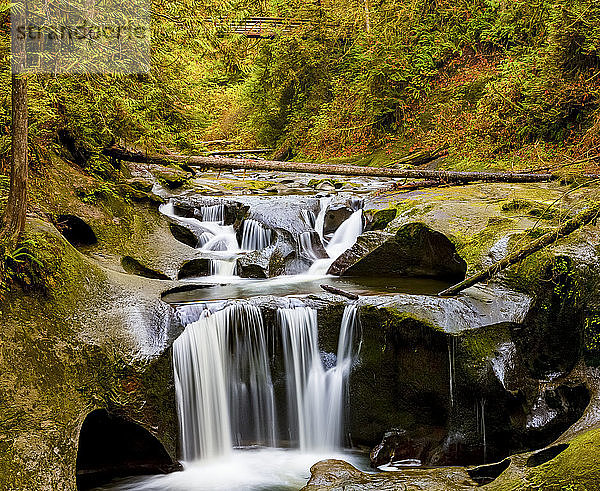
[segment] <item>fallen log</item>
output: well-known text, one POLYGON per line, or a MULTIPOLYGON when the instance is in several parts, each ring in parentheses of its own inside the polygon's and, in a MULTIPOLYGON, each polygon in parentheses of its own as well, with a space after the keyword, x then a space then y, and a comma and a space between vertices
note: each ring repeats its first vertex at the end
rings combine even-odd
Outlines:
POLYGON ((270 153, 275 150, 271 148, 261 148, 259 149, 250 149, 234 150, 230 150, 212 151, 207 153, 207 155, 212 156, 228 155, 247 154, 261 154, 270 153))
POLYGON ((394 191, 408 191, 420 189, 424 188, 449 186, 464 185, 470 184, 472 182, 468 181, 462 182, 463 181, 453 182, 445 182, 437 179, 435 180, 420 180, 412 181, 402 184, 396 183, 389 187, 376 193, 376 195, 383 194, 387 192, 394 191))
POLYGON ((542 236, 521 249, 510 254, 501 260, 495 263, 487 269, 472 276, 459 283, 454 285, 439 293, 438 296, 452 296, 469 287, 486 280, 508 267, 522 260, 532 254, 554 243, 559 239, 568 235, 597 218, 600 213, 600 204, 596 204, 580 213, 574 218, 567 221, 557 229, 542 236))
POLYGON ((358 300, 359 296, 355 294, 330 286, 330 285, 323 284, 319 286, 324 290, 330 293, 342 296, 347 298, 351 300, 358 300))
MULTIPOLYGON (((423 179, 438 180, 449 182, 464 182, 477 181, 500 182, 544 182, 561 178, 554 174, 483 172, 449 171, 418 169, 403 169, 368 167, 357 166, 275 161, 254 159, 173 155, 155 155, 132 151, 119 147, 114 146, 104 149, 103 154, 122 160, 139 163, 166 165, 173 163, 184 164, 194 167, 221 169, 244 169, 336 175, 423 179)), ((588 178, 599 178, 599 175, 586 175, 581 176, 588 178)))
POLYGON ((216 145, 231 145, 235 143, 233 141, 225 140, 209 140, 211 141, 206 141, 198 142, 199 145, 209 146, 216 145))

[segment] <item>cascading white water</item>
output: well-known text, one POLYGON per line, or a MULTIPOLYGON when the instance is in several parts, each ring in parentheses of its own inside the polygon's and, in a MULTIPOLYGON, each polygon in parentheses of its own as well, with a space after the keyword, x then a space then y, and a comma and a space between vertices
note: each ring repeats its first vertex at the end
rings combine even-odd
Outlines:
POLYGON ((271 243, 271 239, 272 233, 270 229, 265 228, 262 224, 255 220, 251 219, 245 219, 242 223, 242 233, 241 250, 246 251, 253 251, 262 249, 268 247, 271 243))
POLYGON ((235 275, 236 268, 236 264, 235 260, 215 259, 211 259, 209 263, 209 275, 213 276, 224 277, 231 277, 235 275))
POLYGON ((448 343, 449 370, 449 391, 451 406, 454 406, 455 380, 455 359, 456 343, 456 339, 454 336, 450 336, 448 343))
POLYGON ((312 237, 313 232, 303 232, 298 235, 299 252, 299 256, 307 259, 313 262, 318 259, 318 257, 313 248, 312 237))
POLYGON ((324 221, 326 212, 334 197, 327 197, 321 197, 319 204, 320 205, 318 214, 315 220, 314 229, 318 234, 324 244, 324 231, 323 233, 324 225, 324 221))
POLYGON ((362 208, 352 213, 348 219, 341 224, 325 247, 327 253, 330 258, 316 260, 309 269, 308 274, 315 275, 321 275, 326 273, 330 266, 341 254, 354 245, 358 237, 363 232, 363 217, 362 208))
POLYGON ((220 203, 221 204, 200 206, 199 208, 200 218, 202 222, 213 222, 223 224, 225 217, 225 208, 224 204, 220 203))
POLYGON ((332 450, 342 445, 342 430, 344 423, 344 409, 348 377, 353 359, 352 349, 357 318, 357 307, 352 305, 345 309, 339 337, 337 359, 335 365, 326 369, 323 365, 318 347, 317 316, 316 310, 306 307, 279 309, 277 313, 278 322, 281 328, 286 372, 288 399, 288 426, 291 438, 298 440, 302 451, 332 450))
POLYGON ((228 254, 221 259, 210 259, 209 274, 224 277, 232 276, 235 271, 235 259, 233 255, 240 251, 233 226, 224 226, 225 204, 219 204, 198 207, 198 218, 181 217, 176 213, 174 203, 170 201, 159 208, 162 213, 183 224, 197 236, 197 245, 202 251, 219 252, 224 252, 228 254))
POLYGON ((233 443, 252 443, 273 446, 275 442, 275 410, 265 330, 260 310, 249 304, 238 302, 215 313, 205 311, 199 320, 188 325, 183 334, 173 343, 173 353, 176 393, 183 457, 187 461, 217 457, 230 453, 233 443))
MULTIPOLYGON (((247 302, 237 302, 215 312, 204 310, 199 316, 197 308, 186 318, 197 320, 189 324, 173 345, 173 354, 177 403, 184 461, 212 458, 228 454, 233 445, 250 444, 276 446, 276 410, 269 361, 269 343, 260 310, 247 302)), ((340 330, 336 361, 325 368, 318 348, 317 315, 314 309, 303 307, 277 309, 277 319, 281 331, 288 398, 287 416, 290 439, 298 442, 302 451, 332 450, 341 447, 344 422, 344 408, 347 402, 348 378, 355 354, 353 349, 359 312, 354 304, 345 308, 340 330)))

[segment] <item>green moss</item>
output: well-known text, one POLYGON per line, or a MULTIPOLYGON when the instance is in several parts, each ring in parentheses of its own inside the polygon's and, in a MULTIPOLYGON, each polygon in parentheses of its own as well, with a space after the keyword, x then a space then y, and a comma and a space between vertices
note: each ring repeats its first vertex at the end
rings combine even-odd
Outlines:
POLYGON ((584 352, 586 363, 590 366, 600 366, 600 313, 596 312, 587 316, 585 320, 584 329, 584 352))
POLYGON ((371 223, 370 230, 381 230, 385 229, 390 222, 398 215, 398 209, 394 207, 389 208, 380 210, 366 210, 365 213, 371 219, 371 223))
POLYGON ((180 187, 194 176, 190 173, 175 167, 157 167, 159 166, 152 168, 151 172, 159 181, 163 185, 171 189, 175 189, 180 187))
POLYGON ((471 363, 480 367, 486 364, 495 354, 498 345, 510 338, 510 333, 508 327, 500 326, 493 326, 489 327, 483 327, 463 332, 457 337, 460 341, 460 350, 465 352, 471 363))
POLYGON ((457 248, 457 253, 468 263, 468 270, 467 274, 471 274, 481 268, 482 261, 484 257, 496 242, 507 234, 511 230, 515 223, 512 219, 500 217, 493 217, 488 220, 487 227, 480 232, 470 236, 458 234, 453 235, 453 240, 457 248))
POLYGON ((505 202, 501 206, 501 210, 505 212, 522 212, 529 216, 547 220, 553 219, 559 217, 561 214, 560 210, 551 207, 552 203, 548 204, 524 199, 515 199, 505 202))
POLYGON ((596 490, 600 481, 600 468, 598 464, 600 460, 600 429, 593 429, 577 436, 568 442, 569 446, 557 456, 545 463, 535 467, 526 467, 524 459, 520 459, 518 466, 514 464, 489 485, 484 489, 508 491, 525 489, 532 489, 584 491, 596 490))
POLYGON ((250 180, 245 180, 241 181, 223 182, 221 183, 222 187, 228 190, 241 189, 262 190, 271 187, 274 183, 266 181, 250 180))

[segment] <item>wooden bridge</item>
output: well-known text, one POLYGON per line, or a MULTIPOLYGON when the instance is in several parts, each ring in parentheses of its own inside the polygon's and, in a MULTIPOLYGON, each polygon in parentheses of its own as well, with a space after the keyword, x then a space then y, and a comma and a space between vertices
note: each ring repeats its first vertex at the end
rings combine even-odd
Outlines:
MULTIPOLYGON (((241 21, 230 22, 220 19, 215 19, 211 20, 219 36, 222 37, 235 34, 242 35, 249 38, 273 38, 280 35, 290 35, 301 34, 308 28, 313 26, 312 21, 303 19, 293 19, 277 17, 249 17, 241 21)), ((330 24, 325 27, 335 27, 330 24)))

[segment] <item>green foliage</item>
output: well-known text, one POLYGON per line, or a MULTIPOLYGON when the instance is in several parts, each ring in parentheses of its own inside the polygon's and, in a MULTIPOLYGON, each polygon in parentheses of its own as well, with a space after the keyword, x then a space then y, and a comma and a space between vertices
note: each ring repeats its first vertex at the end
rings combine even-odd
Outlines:
POLYGON ((13 251, 4 250, 0 262, 0 300, 5 296, 13 284, 17 284, 26 290, 34 290, 43 292, 47 289, 46 274, 46 268, 43 262, 36 257, 35 252, 37 244, 33 238, 27 238, 19 242, 17 248, 13 251))
POLYGON ((586 362, 594 366, 600 366, 600 313, 594 313, 586 317, 583 331, 584 335, 584 350, 586 362))
MULTIPOLYGON (((115 177, 98 156, 102 147, 115 142, 158 152, 168 148, 191 154, 204 150, 202 140, 227 138, 242 144, 290 148, 295 155, 344 158, 394 142, 399 149, 447 145, 457 168, 485 169, 492 158, 502 167, 517 165, 534 157, 556 160, 566 151, 579 158, 600 153, 600 53, 600 5, 594 0, 513 0, 380 0, 376 2, 341 0, 324 4, 306 0, 250 2, 246 0, 177 1, 153 3, 152 71, 144 75, 36 75, 29 78, 31 145, 54 146, 68 135, 76 144, 74 159, 91 173, 107 180, 115 177), (224 35, 212 20, 235 23, 249 16, 276 16, 307 21, 292 33, 254 41, 238 35, 224 35)), ((10 94, 7 89, 0 97, 0 156, 9 149, 10 94)), ((0 36, 0 82, 10 87, 8 34, 0 36)), ((7 21, 7 7, 0 14, 7 21)))

